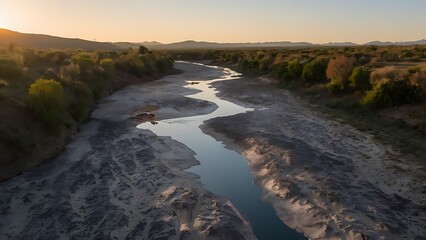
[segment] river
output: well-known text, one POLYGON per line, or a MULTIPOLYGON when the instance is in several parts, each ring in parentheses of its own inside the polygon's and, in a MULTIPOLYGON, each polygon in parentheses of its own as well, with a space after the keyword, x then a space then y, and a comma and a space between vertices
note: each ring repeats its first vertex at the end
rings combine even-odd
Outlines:
POLYGON ((250 222, 254 231, 258 239, 272 240, 293 239, 306 239, 303 235, 285 225, 277 216, 273 208, 268 204, 261 200, 261 191, 253 184, 254 178, 249 168, 246 160, 236 152, 228 149, 220 142, 202 132, 200 128, 204 121, 215 118, 228 116, 253 111, 253 109, 243 107, 222 99, 216 96, 217 90, 211 86, 212 82, 225 81, 239 78, 239 73, 225 68, 222 75, 216 79, 205 81, 199 81, 194 84, 190 82, 185 87, 198 90, 198 93, 189 95, 186 97, 208 101, 217 105, 218 107, 214 112, 207 114, 187 117, 170 119, 159 121, 157 125, 146 123, 140 124, 138 128, 148 129, 160 136, 169 136, 191 148, 196 154, 196 158, 200 161, 200 165, 192 167, 188 171, 198 175, 207 190, 230 199, 250 222))
POLYGON ((424 185, 424 169, 397 152, 378 143, 369 135, 312 111, 309 105, 290 93, 264 83, 267 79, 239 78, 238 74, 228 69, 178 61, 175 66, 184 72, 143 84, 129 86, 105 98, 97 104, 88 122, 82 125, 61 154, 51 161, 0 184, 0 239, 225 239, 242 240, 263 239, 305 239, 295 229, 312 239, 423 239, 426 234, 424 225, 426 221, 424 185), (143 109, 154 109, 159 120, 157 125, 135 122, 131 116, 143 109))
POLYGON ((0 183, 0 239, 179 239, 255 239, 254 234, 261 239, 294 239, 301 236, 281 222, 271 206, 262 201, 260 191, 253 184, 253 179, 246 161, 234 151, 227 150, 221 143, 202 133, 198 126, 205 120, 221 116, 242 113, 250 110, 215 97, 215 90, 208 87, 212 82, 230 79, 237 77, 235 72, 221 68, 188 63, 177 63, 176 67, 184 70, 182 74, 172 75, 156 81, 127 87, 105 98, 97 104, 88 122, 80 126, 80 131, 72 137, 64 152, 51 161, 4 182, 0 183), (155 126, 139 125, 130 118, 133 112, 148 105, 154 105, 162 107, 155 113, 165 119, 155 126), (188 81, 201 82, 188 88, 188 81))

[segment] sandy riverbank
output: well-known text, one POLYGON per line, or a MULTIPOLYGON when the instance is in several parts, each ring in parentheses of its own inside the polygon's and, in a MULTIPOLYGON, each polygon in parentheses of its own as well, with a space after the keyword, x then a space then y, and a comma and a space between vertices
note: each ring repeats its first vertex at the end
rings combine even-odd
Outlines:
POLYGON ((213 136, 218 140, 223 141, 227 147, 238 151, 247 159, 252 170, 256 177, 256 184, 262 188, 264 199, 273 205, 281 219, 288 225, 297 229, 313 239, 381 239, 420 239, 426 235, 424 222, 426 222, 425 204, 426 200, 424 180, 426 175, 422 167, 412 163, 396 152, 373 141, 371 137, 349 126, 328 120, 319 114, 310 111, 304 102, 285 91, 274 88, 258 79, 240 79, 226 82, 219 82, 212 84, 220 91, 219 96, 235 103, 248 107, 264 109, 228 117, 213 119, 207 122, 203 127, 204 132, 213 136))
POLYGON ((138 86, 129 86, 104 99, 92 113, 92 120, 81 127, 81 132, 75 135, 65 151, 55 160, 7 181, 0 183, 0 239, 25 239, 159 239, 255 239, 250 226, 229 200, 204 190, 197 176, 183 171, 198 163, 192 150, 168 137, 159 137, 146 130, 137 129, 135 123, 129 119, 132 113, 146 106, 160 106, 156 113, 158 118, 163 119, 195 115, 208 113, 216 109, 215 105, 205 101, 199 101, 182 97, 195 91, 181 87, 188 80, 197 81, 216 77, 221 71, 185 64, 181 67, 188 73, 169 76, 164 79, 138 86))

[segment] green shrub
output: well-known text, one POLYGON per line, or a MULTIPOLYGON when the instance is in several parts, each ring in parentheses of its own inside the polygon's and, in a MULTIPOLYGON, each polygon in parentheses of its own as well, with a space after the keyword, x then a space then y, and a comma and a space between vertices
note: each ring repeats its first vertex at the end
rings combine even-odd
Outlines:
POLYGON ((371 89, 370 77, 370 73, 371 73, 370 69, 363 67, 356 67, 349 78, 350 83, 349 86, 350 87, 356 90, 367 90, 371 89))
POLYGON ((146 62, 133 51, 129 51, 129 52, 121 54, 118 58, 114 63, 115 68, 118 70, 129 73, 135 76, 139 77, 143 77, 147 75, 146 62))
POLYGON ((106 72, 111 73, 113 72, 114 68, 114 63, 112 59, 110 58, 105 58, 100 61, 100 65, 106 72))
POLYGON ((172 69, 173 67, 173 60, 172 60, 169 58, 162 58, 158 60, 157 59, 156 66, 157 70, 161 73, 164 73, 172 69))
POLYGON ((314 60, 304 66, 302 73, 302 79, 307 82, 309 83, 313 83, 322 82, 326 81, 326 66, 323 62, 318 60, 314 60))
POLYGON ((286 81, 284 80, 289 80, 290 78, 290 76, 288 72, 288 66, 286 62, 282 62, 284 63, 281 63, 277 66, 276 70, 277 74, 280 79, 286 81))
POLYGON ((110 80, 110 73, 108 73, 101 68, 100 67, 96 67, 91 71, 93 71, 89 78, 84 81, 90 88, 92 91, 94 99, 98 100, 107 95, 110 88, 111 81, 110 80))
POLYGON ((342 93, 346 88, 343 83, 344 82, 338 81, 330 81, 326 86, 329 91, 335 94, 342 93))
POLYGON ((79 65, 80 73, 83 78, 87 77, 87 76, 92 69, 96 66, 96 60, 91 56, 87 54, 80 54, 75 57, 75 60, 78 65, 79 65))
POLYGON ((68 54, 63 51, 55 50, 51 50, 53 51, 48 51, 43 54, 43 58, 51 63, 59 65, 64 63, 66 59, 70 58, 69 57, 68 54))
POLYGON ((22 68, 19 64, 12 60, 8 59, 0 59, 0 78, 9 79, 19 78, 23 73, 23 69, 22 68))
POLYGON ((413 103, 417 103, 421 102, 422 92, 421 88, 419 86, 411 84, 409 81, 405 80, 392 81, 387 79, 384 79, 375 85, 373 89, 367 92, 367 93, 361 101, 361 104, 367 105, 371 107, 380 108, 392 107, 407 104, 413 103))
POLYGON ((33 83, 28 90, 27 105, 29 108, 37 118, 41 120, 51 132, 57 133, 60 129, 64 122, 65 96, 64 90, 62 86, 58 81, 44 79, 40 79, 33 83))
POLYGON ((69 107, 71 117, 78 122, 84 120, 87 116, 89 112, 93 102, 93 96, 92 91, 87 84, 77 81, 67 86, 67 91, 69 107))
POLYGON ((294 60, 289 62, 287 67, 288 69, 288 73, 290 78, 297 79, 301 77, 303 69, 303 66, 299 61, 295 60, 294 60))

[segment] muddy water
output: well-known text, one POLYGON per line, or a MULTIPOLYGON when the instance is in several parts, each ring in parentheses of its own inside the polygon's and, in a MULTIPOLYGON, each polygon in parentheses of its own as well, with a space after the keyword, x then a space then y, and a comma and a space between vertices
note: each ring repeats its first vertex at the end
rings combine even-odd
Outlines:
POLYGON ((216 79, 206 81, 188 82, 187 88, 199 90, 199 92, 186 97, 203 100, 215 103, 218 107, 215 111, 210 114, 171 119, 159 121, 157 125, 153 125, 149 123, 140 124, 138 128, 150 130, 159 136, 169 136, 191 148, 196 154, 196 158, 200 161, 200 165, 192 167, 188 171, 198 175, 208 191, 224 196, 232 201, 235 205, 250 222, 256 236, 260 239, 274 240, 275 239, 305 239, 305 237, 287 226, 278 218, 273 208, 261 200, 261 192, 253 183, 254 178, 249 168, 246 160, 236 152, 225 148, 222 143, 203 133, 199 127, 204 121, 219 117, 229 116, 254 110, 246 108, 221 99, 216 96, 217 91, 209 85, 218 81, 224 81, 237 78, 239 74, 229 69, 224 69, 223 74, 216 79))

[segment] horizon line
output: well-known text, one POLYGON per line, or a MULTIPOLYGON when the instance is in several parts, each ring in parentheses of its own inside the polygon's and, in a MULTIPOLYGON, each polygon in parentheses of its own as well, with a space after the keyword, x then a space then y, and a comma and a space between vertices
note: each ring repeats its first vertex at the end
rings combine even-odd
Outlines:
POLYGON ((47 36, 63 38, 72 39, 77 39, 87 41, 92 41, 102 43, 124 43, 141 44, 144 42, 154 42, 159 43, 163 45, 179 43, 186 42, 211 43, 216 44, 248 44, 271 43, 281 43, 285 42, 292 43, 306 43, 314 45, 334 44, 338 44, 347 43, 359 45, 365 45, 372 42, 393 43, 397 44, 398 43, 422 41, 426 40, 426 37, 424 38, 413 40, 403 40, 399 41, 385 40, 371 40, 364 43, 361 43, 349 41, 330 41, 321 43, 306 41, 307 40, 299 41, 282 40, 270 41, 260 41, 252 42, 248 41, 234 42, 225 42, 215 41, 199 40, 189 39, 172 42, 163 42, 155 40, 131 41, 122 40, 116 41, 97 41, 95 37, 94 40, 90 40, 82 38, 76 37, 71 37, 55 35, 44 33, 18 32, 20 31, 8 29, 0 26, 0 30, 1 29, 22 34, 43 35, 47 36))

